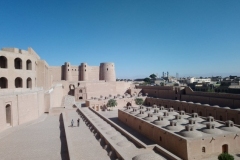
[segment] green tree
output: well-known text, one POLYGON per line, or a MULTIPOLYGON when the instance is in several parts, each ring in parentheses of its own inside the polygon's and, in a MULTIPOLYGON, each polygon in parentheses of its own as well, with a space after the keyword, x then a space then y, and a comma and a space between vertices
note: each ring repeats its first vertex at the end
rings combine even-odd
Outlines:
POLYGON ((136 97, 135 102, 137 105, 142 105, 143 103, 144 102, 142 98, 137 98, 136 97))
POLYGON ((218 160, 234 160, 234 157, 231 155, 227 153, 223 153, 218 156, 218 160))
POLYGON ((155 74, 151 74, 149 77, 152 79, 156 79, 157 76, 155 74))
POLYGON ((149 83, 150 83, 150 78, 146 78, 145 77, 144 82, 149 83))
POLYGON ((109 101, 108 99, 107 107, 112 107, 110 108, 117 106, 117 101, 114 99, 110 99, 109 101))

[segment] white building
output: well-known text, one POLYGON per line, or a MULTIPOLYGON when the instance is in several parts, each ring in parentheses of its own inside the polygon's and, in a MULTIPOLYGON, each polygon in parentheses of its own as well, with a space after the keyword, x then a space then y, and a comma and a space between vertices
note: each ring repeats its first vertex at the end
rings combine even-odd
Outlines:
POLYGON ((193 82, 201 83, 205 82, 205 83, 209 82, 210 84, 211 80, 210 78, 198 78, 192 77, 188 77, 187 79, 187 83, 195 83, 193 82))

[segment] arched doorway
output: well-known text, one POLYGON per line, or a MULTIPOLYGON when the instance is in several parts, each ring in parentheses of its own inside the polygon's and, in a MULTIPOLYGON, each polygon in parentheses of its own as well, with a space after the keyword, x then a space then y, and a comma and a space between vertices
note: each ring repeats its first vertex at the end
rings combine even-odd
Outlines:
POLYGON ((32 70, 32 64, 31 60, 27 60, 26 63, 26 69, 28 70, 32 70))
POLYGON ((0 89, 3 88, 8 88, 8 81, 5 77, 1 77, 0 80, 0 89))
POLYGON ((0 56, 0 68, 7 68, 7 58, 3 56, 0 56))
POLYGON ((19 77, 18 76, 15 80, 15 87, 18 88, 22 88, 23 87, 22 84, 22 79, 19 77))
POLYGON ((228 146, 229 145, 226 144, 222 145, 222 153, 228 153, 228 146))
POLYGON ((9 125, 11 125, 11 107, 8 103, 8 105, 6 105, 6 123, 9 125))
POLYGON ((16 58, 14 61, 15 70, 16 69, 22 69, 22 60, 20 58, 16 58))
POLYGON ((32 88, 32 81, 30 77, 28 78, 27 79, 27 88, 32 88))
POLYGON ((127 106, 131 106, 133 105, 129 102, 128 101, 127 106))
POLYGON ((75 85, 71 84, 69 86, 69 93, 67 94, 74 96, 75 94, 75 85))

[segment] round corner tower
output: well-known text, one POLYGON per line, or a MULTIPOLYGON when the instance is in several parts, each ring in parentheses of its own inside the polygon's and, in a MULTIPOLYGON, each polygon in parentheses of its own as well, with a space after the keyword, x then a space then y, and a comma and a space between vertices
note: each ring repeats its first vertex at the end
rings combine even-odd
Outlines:
POLYGON ((115 68, 114 63, 101 63, 100 66, 100 80, 111 81, 116 81, 116 79, 115 68))
POLYGON ((87 81, 88 79, 88 68, 89 70, 87 63, 81 63, 81 68, 80 66, 81 70, 81 80, 83 81, 87 81))
POLYGON ((72 79, 72 77, 71 66, 69 62, 65 62, 65 80, 67 81, 71 81, 72 79))

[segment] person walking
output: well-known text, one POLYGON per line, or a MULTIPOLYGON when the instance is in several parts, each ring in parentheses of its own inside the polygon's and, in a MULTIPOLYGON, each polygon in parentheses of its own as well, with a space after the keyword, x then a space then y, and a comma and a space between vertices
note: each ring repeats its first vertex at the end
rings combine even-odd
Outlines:
POLYGON ((78 122, 78 126, 79 128, 80 120, 80 119, 78 117, 77 124, 78 122))
POLYGON ((73 127, 74 123, 73 118, 71 122, 71 127, 73 127))

